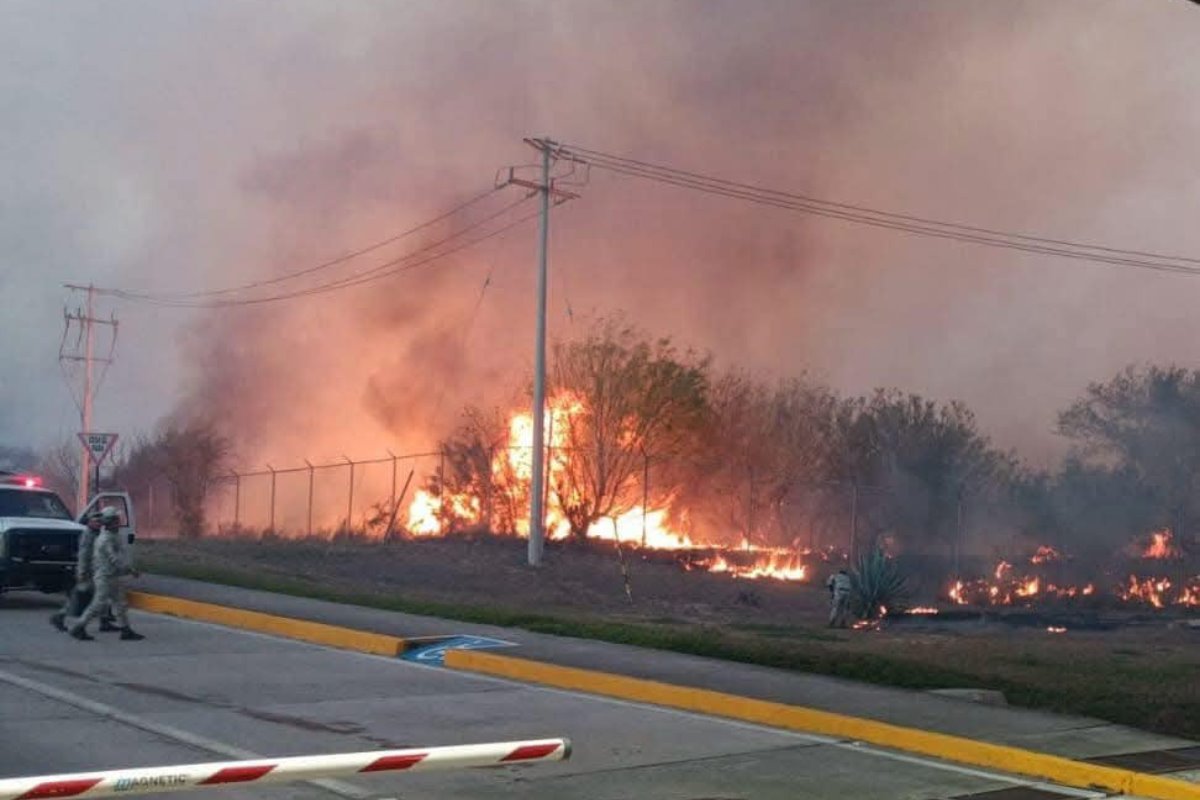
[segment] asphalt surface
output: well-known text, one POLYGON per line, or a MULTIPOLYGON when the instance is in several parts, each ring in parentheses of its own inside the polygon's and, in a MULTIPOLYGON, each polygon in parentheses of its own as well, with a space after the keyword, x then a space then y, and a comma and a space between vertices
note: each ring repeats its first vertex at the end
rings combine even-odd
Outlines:
MULTIPOLYGON (((525 685, 387 658, 342 651, 180 619, 132 612, 133 625, 149 637, 144 642, 121 642, 109 634, 80 643, 52 629, 47 620, 55 601, 39 595, 11 594, 0 600, 0 777, 249 758, 569 736, 575 751, 570 762, 447 773, 384 775, 329 783, 214 789, 193 796, 256 798, 577 798, 591 800, 754 798, 945 798, 1029 783, 1025 780, 856 745, 647 706, 525 685)), ((290 609, 320 620, 328 605, 287 598, 290 609)), ((425 620, 445 633, 463 632, 464 625, 425 620)), ((960 701, 926 698, 970 709, 960 701)), ((517 631, 493 631, 512 641, 517 631)), ((395 624, 412 626, 402 616, 392 615, 395 624)), ((1098 796, 1062 788, 1072 796, 1098 796)), ((340 614, 361 611, 335 605, 340 614)), ((223 589, 228 605, 237 599, 223 589)))

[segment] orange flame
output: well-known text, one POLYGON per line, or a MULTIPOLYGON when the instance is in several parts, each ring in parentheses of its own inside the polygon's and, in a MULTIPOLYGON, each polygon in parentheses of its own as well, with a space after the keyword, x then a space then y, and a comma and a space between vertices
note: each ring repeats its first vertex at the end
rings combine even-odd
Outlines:
POLYGON ((1171 581, 1166 578, 1148 578, 1139 580, 1136 576, 1130 574, 1127 584, 1118 588, 1117 593, 1123 600, 1145 602, 1158 609, 1165 608, 1164 593, 1170 589, 1171 581))
POLYGON ((1151 533, 1151 542, 1142 553, 1142 558, 1149 559, 1175 559, 1180 558, 1184 555, 1181 550, 1173 544, 1173 532, 1169 529, 1165 529, 1151 533))
POLYGON ((1055 561, 1059 561, 1063 560, 1062 554, 1054 548, 1048 545, 1041 545, 1030 559, 1030 563, 1039 564, 1055 561))
POLYGON ((1031 597, 1037 595, 1040 589, 1040 580, 1036 577, 1026 579, 1015 591, 1016 595, 1022 597, 1031 597))
MULTIPOLYGON (((808 568, 801 559, 810 551, 793 548, 751 546, 747 541, 741 548, 695 541, 688 533, 673 529, 670 523, 672 498, 664 498, 658 508, 635 507, 591 524, 585 534, 588 538, 653 550, 678 551, 705 549, 717 553, 709 559, 692 559, 687 566, 749 579, 769 578, 800 582, 808 577, 808 568)), ((409 505, 406 528, 412 536, 427 537, 443 535, 456 524, 479 524, 483 522, 483 501, 472 493, 446 493, 443 497, 434 492, 419 489, 409 505)), ((492 484, 512 498, 528 497, 532 480, 533 415, 520 411, 509 418, 506 446, 498 448, 490 466, 492 484)), ((548 451, 546 462, 547 483, 561 492, 570 470, 569 434, 573 422, 587 410, 582 397, 563 391, 549 398, 545 422, 548 451)), ((570 537, 571 526, 560 504, 564 499, 552 493, 546 506, 546 536, 553 541, 570 537)), ((510 521, 518 536, 528 536, 530 526, 527 512, 510 521)), ((686 514, 675 516, 686 523, 686 514)))

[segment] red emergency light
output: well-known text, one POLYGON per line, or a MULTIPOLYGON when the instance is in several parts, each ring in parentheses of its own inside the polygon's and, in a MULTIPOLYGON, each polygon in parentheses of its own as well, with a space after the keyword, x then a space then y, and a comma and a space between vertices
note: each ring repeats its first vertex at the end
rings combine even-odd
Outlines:
POLYGON ((0 477, 0 482, 18 485, 27 488, 36 488, 42 486, 42 480, 40 476, 24 475, 9 475, 0 477))

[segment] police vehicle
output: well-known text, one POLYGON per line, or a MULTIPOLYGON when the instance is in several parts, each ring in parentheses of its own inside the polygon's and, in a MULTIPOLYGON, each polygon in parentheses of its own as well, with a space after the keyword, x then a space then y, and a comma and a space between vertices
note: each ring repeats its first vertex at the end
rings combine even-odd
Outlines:
POLYGON ((76 519, 59 496, 43 486, 39 477, 0 470, 0 593, 16 589, 33 589, 48 593, 63 592, 73 585, 78 539, 84 528, 81 522, 88 514, 105 506, 114 506, 122 516, 121 540, 133 540, 133 509, 128 494, 119 492, 98 493, 76 519))

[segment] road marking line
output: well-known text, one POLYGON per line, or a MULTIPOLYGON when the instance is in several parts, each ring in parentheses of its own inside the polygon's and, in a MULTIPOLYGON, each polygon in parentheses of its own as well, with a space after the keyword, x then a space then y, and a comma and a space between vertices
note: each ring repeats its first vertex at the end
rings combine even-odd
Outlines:
MULTIPOLYGON (((97 715, 201 750, 240 760, 264 759, 262 755, 168 725, 148 720, 117 708, 56 687, 15 674, 0 669, 0 680, 97 715)), ((334 779, 318 779, 305 782, 349 800, 371 800, 375 795, 352 784, 334 779)))
POLYGON ((615 674, 561 666, 485 652, 460 650, 446 653, 446 666, 596 694, 618 697, 761 723, 771 726, 840 737, 978 767, 986 767, 1084 789, 1102 789, 1163 800, 1200 800, 1200 786, 1169 778, 1091 764, 1029 750, 797 706, 615 674))
MULTIPOLYGON (((927 767, 932 769, 1022 786, 1028 786, 1090 799, 1108 797, 1108 793, 1034 781, 1011 774, 974 768, 935 759, 901 753, 879 748, 860 742, 808 733, 694 711, 569 689, 557 688, 484 673, 459 672, 460 676, 469 680, 499 684, 521 690, 552 694, 625 707, 780 736, 797 740, 813 746, 830 746, 858 753, 927 767)), ((352 653, 358 657, 384 661, 390 665, 445 673, 445 668, 416 662, 400 661, 364 653, 352 653)), ((727 756, 747 755, 764 750, 759 748, 745 753, 734 753, 727 756)), ((273 638, 265 634, 250 634, 273 638)))
POLYGON ((157 613, 218 623, 231 627, 273 633, 289 638, 346 649, 390 656, 400 655, 405 650, 405 642, 402 638, 337 626, 208 603, 140 592, 129 592, 128 597, 130 607, 157 613))

